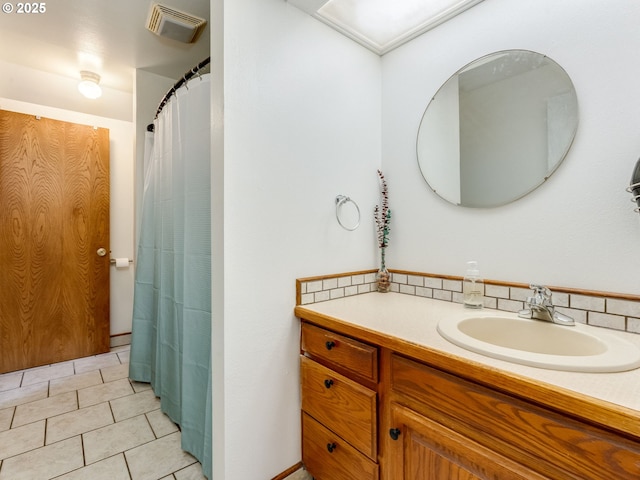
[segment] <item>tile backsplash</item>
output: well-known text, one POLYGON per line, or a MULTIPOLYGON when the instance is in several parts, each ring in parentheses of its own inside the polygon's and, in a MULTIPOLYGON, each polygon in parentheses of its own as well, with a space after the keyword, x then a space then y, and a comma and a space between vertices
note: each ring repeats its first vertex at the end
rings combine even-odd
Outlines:
MULTIPOLYGON (((596 292, 558 287, 549 287, 552 291, 552 301, 559 311, 572 317, 578 322, 591 325, 640 334, 640 297, 606 292, 596 292)), ((304 305, 376 291, 376 270, 297 279, 296 283, 297 291, 297 304, 304 305)), ((458 303, 463 302, 461 277, 444 276, 422 273, 391 270, 391 291, 458 303)), ((528 285, 493 281, 486 281, 484 305, 486 308, 515 312, 525 308, 525 299, 533 294, 528 285)))

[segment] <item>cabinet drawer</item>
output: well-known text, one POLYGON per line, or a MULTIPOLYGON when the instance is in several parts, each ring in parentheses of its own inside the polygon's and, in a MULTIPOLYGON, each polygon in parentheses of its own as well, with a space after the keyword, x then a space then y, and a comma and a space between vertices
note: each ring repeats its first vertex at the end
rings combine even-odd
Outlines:
POLYGON ((302 350, 314 357, 324 360, 342 369, 377 383, 378 373, 378 361, 377 348, 313 325, 302 323, 302 350))
POLYGON ((352 447, 341 438, 308 415, 303 412, 302 417, 303 441, 303 462, 307 471, 317 480, 378 480, 378 465, 352 447))
POLYGON ((376 392, 369 389, 355 382, 304 356, 301 357, 302 410, 306 412, 370 458, 375 460, 377 456, 376 392))
POLYGON ((391 384, 394 394, 400 401, 404 398, 423 414, 481 444, 542 474, 555 479, 596 479, 637 480, 640 476, 640 443, 629 440, 612 432, 561 415, 512 396, 492 391, 484 387, 396 355, 391 355, 391 384))

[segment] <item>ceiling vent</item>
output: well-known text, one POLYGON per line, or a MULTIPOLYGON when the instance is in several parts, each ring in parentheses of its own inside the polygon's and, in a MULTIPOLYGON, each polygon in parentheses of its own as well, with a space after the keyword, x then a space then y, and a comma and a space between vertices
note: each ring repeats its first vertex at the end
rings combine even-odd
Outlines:
POLYGON ((159 4, 154 4, 150 10, 146 28, 157 35, 179 41, 185 43, 193 43, 204 28, 207 22, 206 20, 178 10, 159 4))

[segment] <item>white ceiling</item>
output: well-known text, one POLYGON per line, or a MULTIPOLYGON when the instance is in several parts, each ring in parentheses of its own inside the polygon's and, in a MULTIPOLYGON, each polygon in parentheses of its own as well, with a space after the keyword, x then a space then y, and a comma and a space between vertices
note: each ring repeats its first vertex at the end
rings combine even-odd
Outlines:
POLYGON ((45 2, 46 13, 17 14, 14 1, 14 13, 0 13, 0 60, 72 78, 80 79, 79 70, 91 70, 102 76, 101 85, 128 92, 132 92, 135 69, 139 68, 161 75, 177 79, 192 67, 209 56, 209 24, 194 44, 185 44, 157 36, 146 29, 147 16, 152 4, 157 3, 209 20, 209 0, 169 0, 156 2, 151 0, 55 0, 45 2))
POLYGON ((379 55, 383 55, 429 30, 447 21, 484 0, 286 0, 291 4, 301 9, 379 55))

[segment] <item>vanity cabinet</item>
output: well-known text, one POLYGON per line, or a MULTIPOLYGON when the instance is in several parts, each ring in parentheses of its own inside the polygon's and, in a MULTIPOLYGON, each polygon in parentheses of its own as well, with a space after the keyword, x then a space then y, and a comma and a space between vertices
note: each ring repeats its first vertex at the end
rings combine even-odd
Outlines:
POLYGON ((390 379, 391 395, 389 428, 394 437, 388 443, 391 478, 398 479, 536 479, 609 480, 640 479, 640 445, 600 428, 595 427, 518 398, 501 393, 396 354, 390 354, 390 379))
POLYGON ((301 383, 302 389, 303 463, 316 480, 476 480, 640 480, 640 434, 636 433, 640 418, 634 412, 566 391, 549 390, 549 386, 424 347, 411 342, 297 309, 302 325, 301 383))
POLYGON ((377 460, 378 453, 377 430, 378 412, 377 405, 378 349, 355 339, 303 322, 301 349, 302 436, 303 464, 316 480, 377 480, 379 476, 377 460))

